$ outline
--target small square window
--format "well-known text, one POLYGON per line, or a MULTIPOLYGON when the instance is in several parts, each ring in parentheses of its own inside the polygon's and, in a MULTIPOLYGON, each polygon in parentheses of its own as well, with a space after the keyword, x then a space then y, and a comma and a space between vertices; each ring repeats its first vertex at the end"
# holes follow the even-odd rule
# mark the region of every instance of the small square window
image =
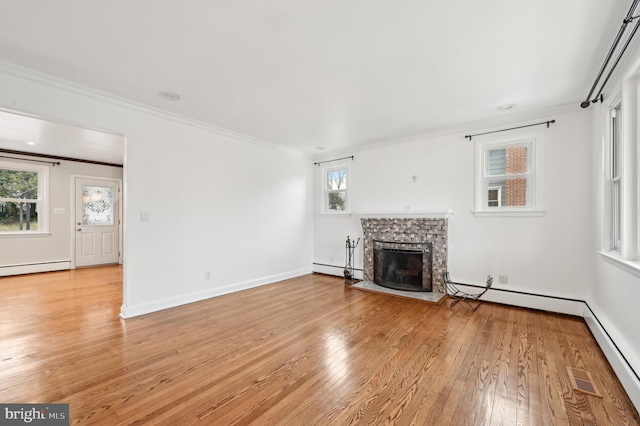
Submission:
POLYGON ((487 139, 476 140, 476 160, 478 165, 476 173, 476 194, 475 213, 508 213, 541 212, 541 199, 539 177, 535 172, 536 161, 535 154, 535 146, 537 137, 522 137, 509 140, 491 141, 487 139))

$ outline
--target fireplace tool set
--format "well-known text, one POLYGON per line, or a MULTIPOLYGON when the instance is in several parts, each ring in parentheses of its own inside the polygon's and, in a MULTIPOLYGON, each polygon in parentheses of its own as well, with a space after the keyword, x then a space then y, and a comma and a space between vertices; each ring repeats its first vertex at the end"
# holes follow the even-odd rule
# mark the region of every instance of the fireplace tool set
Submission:
POLYGON ((353 262, 355 249, 359 245, 360 237, 355 242, 351 241, 348 235, 346 242, 346 264, 344 269, 345 285, 351 285, 355 283, 353 262))

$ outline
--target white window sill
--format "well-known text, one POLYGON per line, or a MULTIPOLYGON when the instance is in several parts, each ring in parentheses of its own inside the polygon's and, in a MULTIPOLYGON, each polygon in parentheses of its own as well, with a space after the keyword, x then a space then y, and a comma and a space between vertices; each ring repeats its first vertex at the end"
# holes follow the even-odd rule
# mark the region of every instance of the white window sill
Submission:
POLYGON ((490 211, 485 210, 481 211, 470 211, 476 217, 540 217, 544 216, 545 212, 544 210, 502 210, 490 211))
POLYGON ((25 237, 47 237, 51 236, 51 232, 35 232, 21 231, 23 232, 17 231, 19 232, 0 232, 0 238, 12 238, 16 237, 20 238, 25 237))
POLYGON ((609 263, 622 269, 640 278, 640 261, 629 260, 621 258, 620 255, 614 252, 610 252, 598 251, 602 258, 609 263))
POLYGON ((347 218, 351 216, 351 213, 349 212, 342 212, 338 213, 320 213, 319 216, 324 218, 328 217, 339 218, 347 218))

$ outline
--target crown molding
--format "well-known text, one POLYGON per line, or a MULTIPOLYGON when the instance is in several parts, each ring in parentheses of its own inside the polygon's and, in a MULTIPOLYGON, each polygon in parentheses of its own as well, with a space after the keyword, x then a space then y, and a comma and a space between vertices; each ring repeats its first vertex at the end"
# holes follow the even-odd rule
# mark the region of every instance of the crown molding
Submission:
POLYGON ((297 155, 308 156, 308 154, 280 145, 201 121, 169 112, 119 96, 47 74, 11 63, 0 60, 0 72, 12 76, 76 94, 99 101, 169 120, 213 133, 267 148, 297 155))
POLYGON ((350 147, 327 151, 320 154, 315 154, 312 161, 320 161, 334 156, 351 155, 355 153, 383 147, 415 142, 444 137, 454 136, 463 138, 465 134, 472 133, 482 133, 488 131, 498 130, 499 127, 507 126, 512 127, 529 124, 528 120, 547 120, 554 119, 553 114, 559 114, 576 113, 586 111, 580 107, 578 100, 576 103, 566 104, 547 108, 543 108, 517 113, 512 113, 507 116, 494 119, 488 119, 473 121, 456 125, 448 126, 413 135, 394 138, 379 139, 358 144, 350 147))

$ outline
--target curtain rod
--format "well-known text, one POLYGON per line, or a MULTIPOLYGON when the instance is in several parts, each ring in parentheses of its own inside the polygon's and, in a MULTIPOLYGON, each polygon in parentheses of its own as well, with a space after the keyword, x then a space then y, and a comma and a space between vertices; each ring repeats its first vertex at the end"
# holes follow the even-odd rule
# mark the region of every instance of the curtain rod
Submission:
POLYGON ((352 161, 354 160, 354 156, 348 156, 350 157, 345 157, 336 159, 323 161, 313 163, 315 164, 313 165, 319 165, 323 163, 326 163, 340 160, 347 159, 351 159, 352 161))
POLYGON ((58 162, 44 161, 40 160, 28 159, 23 158, 15 157, 4 156, 0 155, 0 158, 5 158, 18 160, 36 162, 50 164, 55 167, 56 165, 60 165, 62 163, 58 162))
MULTIPOLYGON (((632 39, 640 27, 640 19, 634 27, 630 35, 622 48, 618 56, 612 66, 607 76, 601 85, 599 90, 595 97, 591 102, 594 103, 599 100, 602 104, 603 98, 602 91, 608 82, 613 73, 614 70, 620 61, 622 57, 630 43, 632 39)), ((581 104, 581 107, 585 108, 590 105, 584 105, 586 101, 581 104)))
MULTIPOLYGON (((29 156, 34 157, 44 158, 57 160, 77 162, 83 163, 116 167, 122 168, 124 166, 120 164, 111 163, 75 158, 37 153, 0 148, 0 153, 29 156)), ((21 158, 17 158, 26 161, 37 161, 35 160, 30 160, 21 158)))
POLYGON ((510 128, 493 131, 477 134, 469 135, 465 135, 465 138, 472 139, 472 137, 478 136, 495 133, 501 132, 518 129, 535 126, 546 124, 548 129, 551 123, 552 124, 556 122, 556 120, 549 120, 549 121, 526 125, 510 128))
POLYGON ((602 92, 606 83, 607 83, 613 72, 640 25, 640 21, 637 22, 632 32, 611 68, 605 80, 600 87, 600 90, 592 100, 591 97, 615 51, 625 31, 628 24, 639 16, 632 16, 640 1, 640 0, 633 0, 632 4, 613 42, 590 90, 585 100, 579 105, 583 108, 589 107, 591 103, 602 102, 603 100, 602 92))

